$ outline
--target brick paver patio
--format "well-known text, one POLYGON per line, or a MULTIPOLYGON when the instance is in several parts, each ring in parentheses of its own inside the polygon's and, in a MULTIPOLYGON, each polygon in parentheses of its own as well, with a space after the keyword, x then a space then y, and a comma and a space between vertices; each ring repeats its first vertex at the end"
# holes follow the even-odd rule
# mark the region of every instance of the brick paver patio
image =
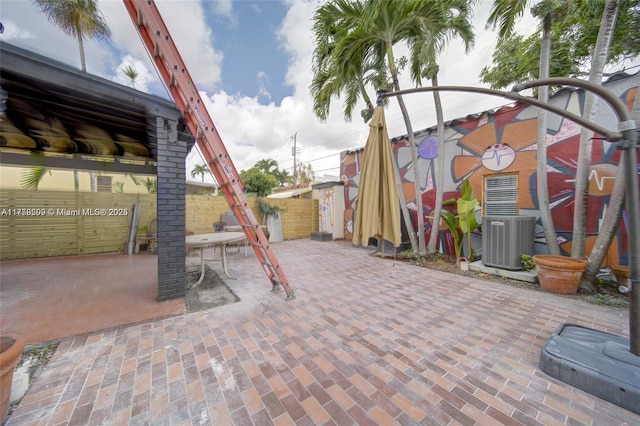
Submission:
POLYGON ((242 300, 238 303, 205 311, 64 339, 50 362, 8 421, 8 425, 50 424, 257 425, 390 425, 394 424, 481 425, 595 425, 640 424, 640 416, 549 377, 538 369, 539 353, 546 340, 561 323, 569 322, 628 336, 628 310, 592 305, 575 299, 452 275, 370 256, 368 250, 351 246, 350 242, 322 242, 295 240, 274 244, 275 251, 298 298, 285 303, 283 292, 271 293, 269 284, 255 257, 230 253, 230 272, 239 279, 226 281, 242 300))

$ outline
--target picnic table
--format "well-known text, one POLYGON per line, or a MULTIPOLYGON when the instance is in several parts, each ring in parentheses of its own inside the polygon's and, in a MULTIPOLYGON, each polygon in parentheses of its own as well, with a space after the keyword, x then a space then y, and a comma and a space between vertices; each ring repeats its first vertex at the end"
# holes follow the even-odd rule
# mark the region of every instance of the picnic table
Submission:
POLYGON ((210 247, 219 247, 221 254, 220 258, 212 260, 219 260, 222 264, 224 273, 228 277, 234 279, 229 274, 227 269, 226 246, 231 243, 242 242, 247 236, 242 232, 216 232, 218 233, 203 234, 186 236, 186 244, 192 246, 200 251, 200 276, 198 280, 194 285, 199 285, 204 278, 205 272, 205 268, 204 249, 210 247))

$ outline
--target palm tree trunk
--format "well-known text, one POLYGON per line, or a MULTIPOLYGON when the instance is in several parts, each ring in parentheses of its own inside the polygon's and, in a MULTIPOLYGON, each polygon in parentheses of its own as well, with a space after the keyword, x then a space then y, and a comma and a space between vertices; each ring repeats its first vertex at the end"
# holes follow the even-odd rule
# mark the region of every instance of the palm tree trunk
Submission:
MULTIPOLYGON (((589 291, 593 291, 595 287, 596 276, 599 272, 600 267, 616 234, 622 215, 625 203, 626 179, 625 166, 625 156, 630 154, 628 150, 622 150, 613 187, 608 205, 608 208, 594 246, 589 256, 587 268, 581 277, 580 288, 589 291)), ((631 114, 636 123, 640 122, 640 89, 636 95, 631 114)))
POLYGON ((360 81, 360 90, 362 98, 365 103, 367 107, 367 111, 368 111, 366 118, 363 115, 363 118, 365 118, 365 122, 369 121, 373 115, 374 107, 363 83, 361 79, 360 81))
MULTIPOLYGON (((542 222, 548 253, 556 255, 560 255, 560 248, 557 239, 549 202, 549 198, 547 176, 547 112, 539 107, 538 111, 537 130, 537 194, 539 202, 540 217, 542 222)), ((551 14, 549 13, 544 17, 539 70, 539 78, 545 78, 549 77, 549 64, 551 48, 551 14)), ((545 103, 548 102, 548 86, 541 86, 538 90, 538 100, 545 103)))
MULTIPOLYGON (((435 253, 437 249, 437 243, 439 236, 439 227, 442 208, 444 187, 445 165, 445 156, 444 123, 441 99, 438 91, 434 91, 433 94, 436 113, 437 125, 438 149, 438 153, 436 161, 436 187, 435 202, 431 233, 427 249, 427 253, 435 253)), ((432 87, 438 87, 438 78, 436 73, 432 79, 432 87)))
POLYGON ((81 64, 81 68, 83 72, 86 72, 86 61, 85 52, 82 33, 81 35, 79 32, 78 37, 78 41, 79 49, 81 64))
MULTIPOLYGON (((418 241, 414 231, 413 225, 407 230, 409 234, 411 245, 414 254, 423 255, 426 253, 424 241, 424 221, 419 179, 419 174, 417 168, 417 161, 418 155, 412 128, 407 109, 404 103, 402 96, 397 96, 398 101, 408 133, 408 141, 410 149, 414 171, 415 181, 416 204, 418 208, 418 241)), ((387 51, 390 72, 392 77, 394 90, 399 91, 400 89, 397 70, 394 61, 392 46, 388 44, 387 51)), ((402 182, 400 179, 397 184, 400 186, 399 191, 403 193, 403 187, 402 182)), ((408 209, 406 209, 406 200, 403 204, 405 208, 403 211, 407 210, 406 217, 408 217, 408 209)))
MULTIPOLYGON (((583 127, 581 134, 576 174, 572 248, 572 257, 583 259, 585 256, 587 205, 589 194, 589 173, 591 164, 593 132, 583 127)), ((617 0, 607 0, 604 9, 598 36, 594 50, 589 78, 589 83, 600 84, 602 80, 603 71, 607 61, 609 48, 617 16, 619 4, 617 0)), ((586 92, 583 114, 589 121, 596 121, 595 95, 591 92, 586 92)))

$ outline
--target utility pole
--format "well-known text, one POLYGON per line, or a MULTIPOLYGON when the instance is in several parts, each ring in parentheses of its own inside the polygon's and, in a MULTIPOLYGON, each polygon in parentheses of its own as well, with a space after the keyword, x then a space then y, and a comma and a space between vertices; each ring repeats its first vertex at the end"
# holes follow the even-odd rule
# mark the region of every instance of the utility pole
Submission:
POLYGON ((297 131, 291 138, 293 141, 292 153, 293 159, 293 183, 294 185, 298 183, 298 178, 297 157, 297 148, 296 144, 297 136, 297 131))

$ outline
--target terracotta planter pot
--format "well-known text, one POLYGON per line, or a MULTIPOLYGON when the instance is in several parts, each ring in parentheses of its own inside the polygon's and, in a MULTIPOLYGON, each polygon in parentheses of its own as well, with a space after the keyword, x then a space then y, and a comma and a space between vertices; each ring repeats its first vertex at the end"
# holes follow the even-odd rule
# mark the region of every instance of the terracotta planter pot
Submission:
POLYGON ((630 270, 629 266, 628 266, 617 265, 612 267, 618 283, 621 286, 628 286, 629 282, 630 270))
POLYGON ((7 416, 9 408, 13 374, 16 366, 20 358, 24 345, 22 341, 12 337, 0 337, 0 393, 1 397, 0 406, 0 423, 2 423, 7 416))
POLYGON ((542 288, 547 291, 558 294, 574 294, 577 292, 581 276, 587 266, 587 261, 564 256, 548 255, 534 255, 532 258, 538 269, 538 279, 542 288))

